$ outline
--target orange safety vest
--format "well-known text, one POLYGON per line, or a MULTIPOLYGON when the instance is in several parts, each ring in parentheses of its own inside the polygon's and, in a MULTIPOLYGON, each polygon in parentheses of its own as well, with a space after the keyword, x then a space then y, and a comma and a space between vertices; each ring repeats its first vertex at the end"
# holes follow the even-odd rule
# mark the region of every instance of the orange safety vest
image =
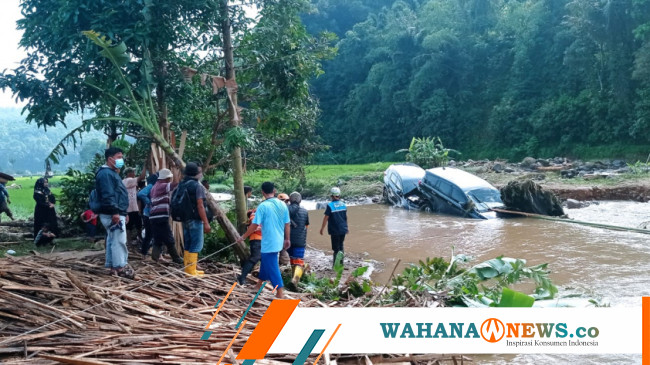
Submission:
MULTIPOLYGON (((254 233, 253 233, 249 236, 249 240, 262 240, 262 237, 261 226, 258 226, 258 227, 254 233)), ((250 216, 249 221, 249 225, 251 224, 254 218, 256 211, 257 210, 253 210, 250 216)))

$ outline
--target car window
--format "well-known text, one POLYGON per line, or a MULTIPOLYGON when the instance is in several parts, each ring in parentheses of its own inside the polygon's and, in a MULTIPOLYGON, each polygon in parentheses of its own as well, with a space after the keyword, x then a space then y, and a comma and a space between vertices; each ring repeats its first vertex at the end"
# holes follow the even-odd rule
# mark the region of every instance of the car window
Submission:
POLYGON ((437 182, 438 182, 441 180, 435 176, 430 174, 426 174, 424 180, 426 184, 432 187, 436 187, 437 182))
POLYGON ((401 180, 396 173, 395 173, 391 175, 391 180, 399 190, 402 190, 402 187, 401 180))
POLYGON ((465 194, 460 190, 460 188, 454 186, 452 190, 452 192, 451 196, 453 200, 462 204, 463 203, 467 201, 467 198, 465 194))
POLYGON ((444 195, 449 196, 447 197, 451 196, 453 185, 446 181, 440 180, 438 184, 437 185, 439 191, 444 195))
POLYGON ((483 188, 478 188, 480 189, 475 189, 468 191, 468 195, 474 200, 478 203, 488 203, 493 202, 502 203, 499 191, 491 189, 483 188))

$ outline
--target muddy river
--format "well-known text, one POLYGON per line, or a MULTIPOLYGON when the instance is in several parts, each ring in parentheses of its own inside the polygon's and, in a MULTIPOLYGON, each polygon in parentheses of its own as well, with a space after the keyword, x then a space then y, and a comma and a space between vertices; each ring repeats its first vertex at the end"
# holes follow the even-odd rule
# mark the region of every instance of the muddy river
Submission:
MULTIPOLYGON (((584 298, 593 298, 613 306, 640 306, 640 296, 650 296, 650 236, 638 233, 614 231, 572 224, 527 218, 483 220, 474 220, 409 211, 384 205, 349 206, 348 215, 350 232, 345 241, 346 250, 383 263, 373 274, 372 279, 381 284, 385 283, 398 259, 402 260, 401 267, 423 258, 439 256, 449 259, 453 248, 457 254, 462 253, 474 257, 473 264, 502 255, 526 259, 529 266, 549 262, 550 276, 562 295, 579 294, 584 298)), ((602 202, 585 208, 566 210, 570 217, 577 220, 632 227, 650 219, 650 204, 629 202, 602 202)), ((641 361, 640 356, 592 356, 499 355, 474 358, 480 363, 636 363, 641 361)), ((329 237, 317 234, 322 221, 323 210, 310 211, 311 228, 308 237, 309 244, 324 250, 330 249, 329 237)))

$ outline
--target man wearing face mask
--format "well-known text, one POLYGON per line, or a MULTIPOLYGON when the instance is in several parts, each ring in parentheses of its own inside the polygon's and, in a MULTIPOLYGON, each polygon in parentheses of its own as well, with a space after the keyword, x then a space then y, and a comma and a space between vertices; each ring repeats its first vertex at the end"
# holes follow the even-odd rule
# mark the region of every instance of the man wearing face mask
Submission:
POLYGON ((127 215, 127 209, 129 205, 129 199, 127 191, 118 173, 120 169, 124 166, 123 151, 115 146, 105 150, 106 164, 99 169, 95 177, 95 188, 101 207, 98 212, 100 220, 107 232, 106 243, 106 257, 105 266, 110 269, 110 274, 132 279, 134 275, 133 269, 128 264, 128 255, 126 231, 127 215))

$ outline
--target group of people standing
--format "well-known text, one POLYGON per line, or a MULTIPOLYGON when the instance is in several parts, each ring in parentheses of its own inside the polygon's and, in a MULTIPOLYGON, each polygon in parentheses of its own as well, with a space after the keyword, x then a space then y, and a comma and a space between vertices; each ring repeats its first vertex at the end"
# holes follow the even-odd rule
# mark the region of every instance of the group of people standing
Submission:
MULTIPOLYGON (((151 248, 151 259, 159 262, 164 248, 175 263, 184 265, 184 270, 187 274, 195 276, 203 275, 203 271, 197 270, 198 255, 204 246, 204 234, 211 232, 206 194, 207 189, 201 183, 203 175, 201 167, 196 163, 188 163, 183 171, 184 177, 181 181, 175 180, 172 172, 168 169, 162 169, 146 178, 147 185, 138 190, 139 185, 146 177, 144 170, 137 178, 134 169, 125 169, 125 178, 121 179, 119 173, 125 164, 122 149, 111 147, 105 150, 105 164, 99 168, 95 176, 95 189, 90 198, 90 209, 80 215, 89 230, 88 234, 94 236, 98 220, 106 230, 105 265, 110 274, 132 279, 136 275, 128 263, 127 230, 134 227, 139 236, 144 226, 145 237, 141 241, 140 251, 144 259, 151 248), (184 245, 183 257, 178 253, 169 217, 182 222, 184 245), (177 200, 188 202, 179 214, 177 200), (142 202, 143 207, 141 216, 138 200, 142 202), (172 213, 172 198, 177 206, 172 213)), ((261 187, 264 200, 254 209, 249 210, 249 227, 237 242, 250 238, 250 256, 242 264, 242 270, 237 279, 242 286, 254 266, 260 261, 258 289, 264 281, 270 281, 277 291, 277 296, 282 298, 284 285, 280 272, 280 263, 290 263, 292 267, 292 281, 295 285, 301 278, 305 264, 304 260, 307 238, 307 231, 310 224, 307 210, 300 206, 302 199, 301 193, 280 194, 276 197, 277 192, 272 182, 264 182, 261 187), (281 254, 288 256, 288 262, 282 262, 281 254)), ((37 245, 50 243, 59 233, 55 209, 56 197, 50 192, 48 178, 41 178, 36 181, 33 198, 36 202, 34 217, 34 237, 37 245)), ((347 220, 347 207, 340 199, 340 189, 335 187, 330 190, 332 200, 327 206, 320 231, 321 236, 326 226, 331 239, 335 262, 338 253, 343 251, 343 242, 348 231, 347 220)), ((9 200, 3 184, 0 188, 0 204, 3 208, 9 200)), ((251 197, 252 188, 247 185, 244 189, 247 199, 251 197)))
MULTIPOLYGON (((97 172, 95 180, 95 192, 98 206, 95 211, 107 232, 106 241, 106 256, 105 265, 112 274, 129 278, 134 278, 134 271, 128 264, 127 229, 133 225, 139 233, 143 221, 146 235, 141 246, 141 252, 145 257, 152 245, 152 259, 159 261, 164 246, 175 263, 183 263, 185 272, 191 275, 201 275, 204 273, 196 269, 198 254, 203 249, 204 233, 210 232, 210 226, 206 212, 207 208, 205 189, 199 182, 202 178, 201 167, 194 163, 188 163, 184 171, 184 178, 181 182, 173 181, 173 173, 168 169, 162 169, 156 174, 149 175, 149 185, 137 193, 137 185, 140 178, 136 178, 133 170, 129 171, 126 179, 120 180, 119 171, 124 165, 123 150, 113 147, 105 151, 106 163, 97 172), (182 219, 185 249, 182 260, 177 250, 170 222, 172 196, 174 192, 187 195, 190 204, 182 219), (145 203, 142 221, 136 206, 138 197, 145 203), (130 194, 129 189, 135 190, 130 194)), ((144 179, 144 173, 140 176, 144 179)))
MULTIPOLYGON (((292 267, 292 281, 295 285, 303 273, 307 233, 309 218, 307 211, 299 205, 302 198, 298 192, 293 193, 289 196, 282 194, 275 196, 277 192, 272 182, 264 182, 261 187, 264 199, 256 209, 250 212, 250 224, 247 230, 237 242, 242 242, 249 237, 251 254, 247 260, 243 262, 241 274, 237 278, 239 283, 243 285, 248 274, 259 260, 260 266, 256 289, 260 288, 264 281, 270 281, 276 290, 276 295, 279 299, 284 297, 284 286, 279 265, 280 261, 280 255, 284 250, 288 253, 292 267)), ((321 236, 326 226, 331 237, 334 254, 334 263, 339 252, 343 252, 343 242, 348 231, 347 222, 347 207, 340 199, 340 189, 335 187, 331 189, 332 202, 328 203, 320 232, 321 236)), ((245 192, 253 191, 250 187, 246 187, 245 192)))

